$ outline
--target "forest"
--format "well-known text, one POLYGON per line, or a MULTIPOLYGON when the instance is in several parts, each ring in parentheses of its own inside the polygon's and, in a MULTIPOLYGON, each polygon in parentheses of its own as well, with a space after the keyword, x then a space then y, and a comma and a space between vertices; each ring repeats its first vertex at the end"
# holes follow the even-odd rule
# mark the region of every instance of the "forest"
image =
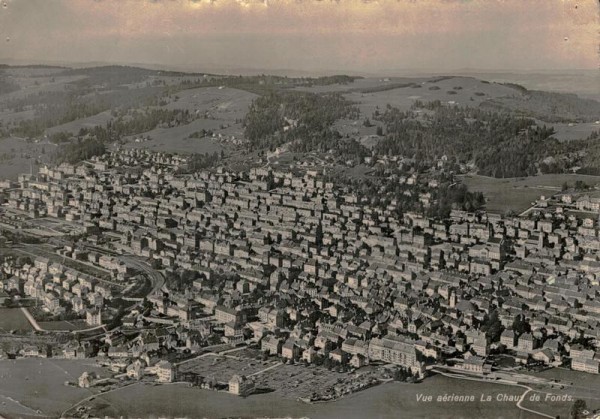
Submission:
POLYGON ((84 140, 79 140, 76 142, 65 144, 60 146, 55 155, 55 161, 59 164, 64 162, 74 164, 103 154, 107 151, 105 145, 101 142, 95 139, 86 139, 84 140))
POLYGON ((544 158, 555 156, 563 151, 563 146, 556 140, 551 137, 554 132, 552 128, 536 125, 532 119, 467 107, 445 106, 438 101, 424 104, 416 102, 413 110, 404 112, 392 107, 387 107, 383 113, 377 112, 371 118, 384 123, 386 135, 374 148, 377 155, 401 155, 432 164, 444 156, 452 163, 461 164, 474 163, 479 174, 501 178, 534 175, 538 173, 539 164, 544 158))
POLYGON ((82 128, 79 132, 79 136, 89 135, 102 142, 113 142, 118 141, 124 136, 133 135, 143 133, 159 127, 171 127, 190 123, 196 117, 187 110, 175 109, 177 110, 158 109, 134 110, 117 113, 116 117, 104 126, 96 126, 92 128, 82 128))
POLYGON ((47 91, 28 95, 24 97, 7 101, 6 106, 16 112, 30 108, 34 110, 34 118, 26 119, 7 127, 15 135, 23 137, 40 137, 46 129, 80 119, 95 115, 103 111, 134 108, 141 106, 155 105, 163 94, 163 88, 157 87, 146 87, 128 90, 115 90, 107 92, 101 94, 90 87, 78 85, 78 87, 63 91, 47 91))
POLYGON ((293 146, 298 151, 311 151, 316 150, 323 151, 336 135, 331 129, 334 122, 340 118, 357 119, 359 115, 358 108, 338 94, 318 94, 290 91, 283 91, 269 93, 256 99, 252 104, 244 120, 245 135, 255 149, 273 149, 285 143, 299 141, 293 146))

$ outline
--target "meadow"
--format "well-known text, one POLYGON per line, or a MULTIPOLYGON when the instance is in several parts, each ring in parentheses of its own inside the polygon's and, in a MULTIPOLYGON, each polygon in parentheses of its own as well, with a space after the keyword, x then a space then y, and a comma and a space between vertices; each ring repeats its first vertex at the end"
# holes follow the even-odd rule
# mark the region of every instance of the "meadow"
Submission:
POLYGON ((90 359, 76 360, 26 358, 14 360, 0 360, 0 399, 5 400, 10 399, 18 402, 18 404, 14 402, 0 405, 0 416, 17 416, 25 410, 38 411, 52 417, 57 417, 66 409, 78 401, 93 394, 93 390, 64 385, 65 381, 76 382, 79 376, 85 371, 98 373, 102 376, 108 375, 90 359))
POLYGON ((189 417, 192 411, 194 416, 211 418, 224 417, 309 417, 313 419, 339 417, 351 419, 376 418, 382 419, 403 417, 418 418, 511 418, 532 419, 538 416, 518 409, 514 401, 497 401, 497 395, 520 396, 525 389, 497 384, 458 380, 441 376, 434 376, 418 384, 387 383, 353 394, 335 402, 308 404, 289 398, 282 398, 275 392, 242 398, 225 393, 191 388, 183 384, 156 386, 138 384, 97 397, 93 403, 97 408, 92 411, 96 416, 155 417, 189 417), (471 402, 449 402, 437 401, 437 397, 446 395, 472 395, 476 400, 471 402), (434 396, 432 402, 417 401, 418 394, 434 396), (490 396, 492 401, 481 402, 482 394, 485 400, 490 396))
POLYGON ((34 330, 25 316, 19 308, 0 308, 0 331, 6 332, 12 330, 28 330, 34 330))
POLYGON ((472 175, 461 176, 460 180, 467 185, 470 191, 482 192, 486 199, 486 208, 489 212, 502 214, 510 210, 520 213, 530 207, 532 203, 542 196, 549 197, 561 191, 562 186, 565 182, 572 186, 576 181, 580 180, 591 186, 595 185, 600 183, 600 177, 594 176, 571 174, 548 174, 521 178, 507 178, 503 179, 472 175))

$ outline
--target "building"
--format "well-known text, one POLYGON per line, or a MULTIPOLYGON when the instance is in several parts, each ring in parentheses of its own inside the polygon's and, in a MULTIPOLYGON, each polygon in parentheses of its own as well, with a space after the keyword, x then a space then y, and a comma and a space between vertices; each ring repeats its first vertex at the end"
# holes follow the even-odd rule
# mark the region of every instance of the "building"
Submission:
POLYGON ((518 348, 520 351, 527 352, 531 352, 535 349, 537 348, 536 341, 532 334, 528 333, 524 333, 519 337, 518 342, 518 348))
POLYGON ((465 359, 462 365, 462 370, 470 372, 480 374, 489 374, 491 371, 491 366, 485 363, 485 359, 481 358, 477 356, 473 356, 465 359))
POLYGON ((369 360, 374 361, 383 361, 408 368, 414 373, 422 374, 423 370, 422 363, 418 361, 416 348, 413 343, 407 342, 396 336, 387 336, 380 339, 378 338, 372 339, 369 344, 368 353, 369 360))
POLYGON ((78 379, 78 386, 82 388, 88 388, 92 386, 93 386, 94 382, 97 378, 97 375, 93 372, 89 373, 86 371, 82 373, 82 374, 78 379))
POLYGON ((302 351, 300 347, 296 344, 295 340, 290 338, 283 344, 281 352, 282 357, 288 359, 293 360, 297 360, 300 356, 302 351))
POLYGON ((281 353, 282 345, 283 345, 282 341, 274 336, 270 335, 263 338, 261 342, 261 350, 271 355, 278 355, 281 353))
POLYGON ((101 310, 99 309, 94 309, 90 310, 86 310, 86 323, 91 326, 100 326, 102 325, 102 321, 101 310))
POLYGON ((155 367, 158 382, 174 382, 176 374, 174 366, 170 362, 166 361, 160 361, 155 367))
POLYGON ((600 374, 600 361, 595 359, 583 358, 573 358, 571 362, 571 368, 576 371, 580 371, 589 373, 600 374))
POLYGON ((500 339, 500 343, 505 346, 507 347, 505 348, 512 349, 515 345, 516 341, 516 337, 514 331, 509 329, 502 331, 502 333, 500 339))
POLYGON ((245 323, 245 317, 241 311, 232 308, 221 306, 217 306, 215 309, 215 317, 217 322, 223 324, 232 322, 239 324, 245 323))
POLYGON ((229 381, 229 392, 236 395, 245 397, 245 396, 251 395, 255 388, 255 385, 253 381, 249 379, 242 375, 235 374, 229 381))

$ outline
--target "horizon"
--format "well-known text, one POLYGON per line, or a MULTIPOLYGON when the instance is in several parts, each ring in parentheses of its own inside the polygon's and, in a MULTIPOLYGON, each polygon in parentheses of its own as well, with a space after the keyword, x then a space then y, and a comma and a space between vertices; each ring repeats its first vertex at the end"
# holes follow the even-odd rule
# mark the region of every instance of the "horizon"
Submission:
POLYGON ((0 9, 0 25, 5 41, 0 44, 0 62, 106 63, 110 65, 157 66, 185 71, 198 71, 215 69, 247 71, 382 75, 417 72, 509 72, 524 73, 556 71, 598 70, 597 29, 600 13, 597 2, 590 0, 534 0, 527 2, 516 0, 383 0, 379 1, 349 0, 345 2, 308 0, 271 2, 254 0, 150 0, 136 1, 96 0, 92 2, 82 0, 28 1, 6 0, 6 6, 0 9))
POLYGON ((129 67, 157 71, 168 71, 192 74, 200 74, 218 70, 228 73, 217 73, 224 75, 280 75, 276 73, 291 72, 304 73, 305 75, 296 77, 317 77, 333 75, 344 75, 367 78, 376 77, 417 77, 421 75, 440 75, 449 74, 459 76, 463 74, 500 74, 541 75, 566 74, 570 72, 581 73, 597 73, 600 77, 600 72, 592 68, 575 68, 555 69, 535 68, 529 69, 507 68, 474 68, 468 67, 443 69, 411 67, 390 69, 382 69, 376 72, 368 72, 345 69, 326 68, 311 70, 296 70, 292 68, 270 68, 227 66, 220 67, 214 66, 183 66, 154 63, 147 63, 120 61, 89 61, 85 62, 44 60, 35 61, 31 60, 9 60, 0 58, 0 65, 14 68, 39 67, 47 67, 77 69, 107 67, 129 67))

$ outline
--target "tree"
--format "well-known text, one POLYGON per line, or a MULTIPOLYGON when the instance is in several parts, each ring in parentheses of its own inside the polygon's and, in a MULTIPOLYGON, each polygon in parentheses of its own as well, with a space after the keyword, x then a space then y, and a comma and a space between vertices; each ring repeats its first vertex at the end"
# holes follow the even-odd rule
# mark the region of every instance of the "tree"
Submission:
POLYGON ((587 185, 584 181, 580 180, 577 180, 574 186, 575 190, 580 191, 586 190, 589 189, 589 185, 587 185))
POLYGON ((151 263, 151 267, 156 270, 158 270, 162 268, 162 263, 160 259, 153 259, 151 263))
POLYGON ((514 319, 512 327, 514 331, 518 334, 520 334, 528 332, 531 330, 530 326, 522 315, 519 315, 514 319))
POLYGON ((502 325, 499 319, 498 313, 495 309, 491 311, 490 315, 484 322, 482 326, 482 330, 486 333, 487 337, 493 342, 500 340, 500 335, 502 331, 502 325))
POLYGON ((577 399, 572 406, 570 414, 571 419, 576 419, 583 418, 584 416, 583 412, 587 409, 587 406, 585 401, 581 399, 577 399))

